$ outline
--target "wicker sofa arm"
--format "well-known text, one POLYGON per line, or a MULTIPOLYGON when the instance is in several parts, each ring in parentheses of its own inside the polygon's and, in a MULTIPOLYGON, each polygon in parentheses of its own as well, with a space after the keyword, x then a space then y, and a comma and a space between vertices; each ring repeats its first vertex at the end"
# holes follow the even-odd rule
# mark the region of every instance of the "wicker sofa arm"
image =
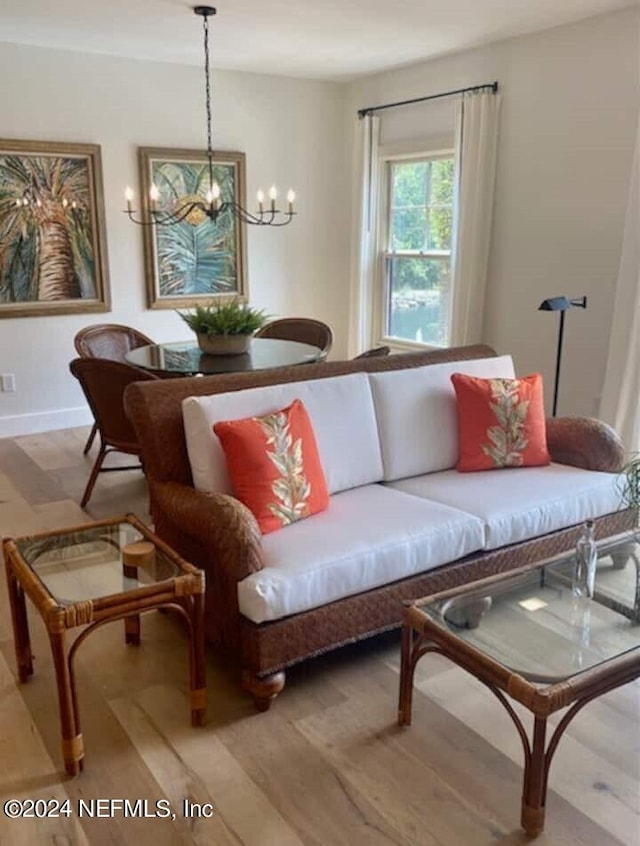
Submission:
POLYGON ((606 472, 621 472, 625 461, 625 451, 623 443, 614 429, 602 421, 591 418, 548 418, 546 422, 547 430, 547 445, 553 461, 585 469, 606 472))
POLYGON ((223 569, 225 580, 236 582, 263 568, 261 532, 253 515, 240 501, 226 494, 200 492, 189 486, 174 482, 156 482, 151 484, 151 496, 153 504, 154 517, 159 518, 155 511, 159 510, 166 520, 207 550, 208 555, 218 569, 223 569))

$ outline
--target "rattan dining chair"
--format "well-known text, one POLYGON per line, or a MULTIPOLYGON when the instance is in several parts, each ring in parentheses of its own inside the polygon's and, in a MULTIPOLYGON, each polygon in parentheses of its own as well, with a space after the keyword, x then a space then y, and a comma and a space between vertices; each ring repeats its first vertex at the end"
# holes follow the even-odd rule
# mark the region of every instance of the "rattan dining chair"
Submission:
POLYGON ((83 509, 90 499, 99 473, 135 469, 141 468, 141 464, 111 467, 102 467, 107 454, 111 452, 119 452, 140 457, 141 452, 134 429, 125 412, 123 399, 125 388, 132 382, 151 380, 158 378, 153 374, 122 362, 101 358, 77 358, 72 361, 69 366, 72 373, 79 381, 95 420, 100 438, 100 448, 88 481, 80 504, 83 509))
POLYGON ((369 349, 355 356, 354 355, 354 360, 362 359, 385 356, 389 355, 391 351, 389 346, 384 345, 369 349))
MULTIPOLYGON (((123 362, 124 364, 126 355, 129 351, 138 347, 154 344, 153 340, 134 328, 119 324, 92 324, 78 331, 74 338, 74 346, 79 356, 83 358, 100 358, 123 362)), ((84 456, 90 450, 97 433, 97 424, 95 420, 83 451, 84 456)))
POLYGON ((333 334, 331 328, 321 321, 309 318, 292 318, 277 319, 265 325, 255 333, 255 337, 289 340, 312 345, 320 348, 321 354, 318 360, 322 360, 326 358, 331 348, 333 341, 333 334))

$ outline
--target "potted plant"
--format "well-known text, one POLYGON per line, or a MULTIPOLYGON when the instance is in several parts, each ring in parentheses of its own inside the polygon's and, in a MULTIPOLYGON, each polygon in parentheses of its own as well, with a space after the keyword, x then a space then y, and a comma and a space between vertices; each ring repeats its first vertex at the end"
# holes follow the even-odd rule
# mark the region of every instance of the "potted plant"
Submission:
POLYGON ((253 308, 236 298, 230 301, 196 306, 195 311, 188 313, 177 313, 196 334, 200 349, 205 353, 219 355, 241 354, 247 352, 251 337, 268 319, 264 312, 253 308))
POLYGON ((640 511, 640 453, 631 453, 628 458, 622 470, 621 479, 621 494, 622 500, 625 506, 633 511, 637 524, 640 511))
MULTIPOLYGON (((617 544, 615 552, 611 555, 614 569, 623 569, 628 561, 635 558, 636 541, 640 512, 640 452, 632 452, 628 456, 620 474, 618 485, 621 497, 621 504, 632 512, 634 526, 633 535, 628 544, 624 545, 617 544)), ((640 606, 636 605, 636 613, 640 615, 640 606)))

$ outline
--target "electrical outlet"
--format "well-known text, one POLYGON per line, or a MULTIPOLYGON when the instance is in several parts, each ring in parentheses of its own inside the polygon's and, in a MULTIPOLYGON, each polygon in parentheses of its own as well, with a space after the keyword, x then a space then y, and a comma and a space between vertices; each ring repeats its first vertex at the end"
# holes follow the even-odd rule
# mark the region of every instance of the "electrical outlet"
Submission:
POLYGON ((15 374, 2 374, 0 377, 1 388, 3 392, 16 392, 15 374))

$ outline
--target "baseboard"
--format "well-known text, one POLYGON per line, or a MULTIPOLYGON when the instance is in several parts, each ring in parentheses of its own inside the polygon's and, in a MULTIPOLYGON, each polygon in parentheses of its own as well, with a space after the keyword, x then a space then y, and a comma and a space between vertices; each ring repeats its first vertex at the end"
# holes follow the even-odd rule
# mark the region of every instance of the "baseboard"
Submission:
POLYGON ((94 421, 88 407, 84 407, 72 408, 50 411, 44 411, 19 415, 0 417, 0 438, 12 437, 81 426, 89 425, 94 421))

